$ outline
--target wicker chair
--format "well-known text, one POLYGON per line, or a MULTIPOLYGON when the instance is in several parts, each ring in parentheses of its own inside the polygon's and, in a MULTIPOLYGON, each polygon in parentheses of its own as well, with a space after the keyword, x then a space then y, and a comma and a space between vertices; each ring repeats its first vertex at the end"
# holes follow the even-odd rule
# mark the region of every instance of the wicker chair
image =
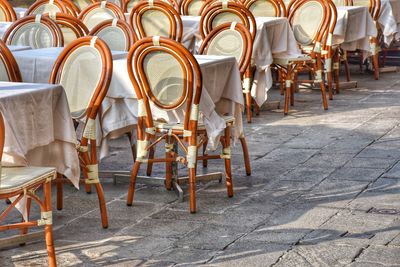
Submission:
POLYGON ((63 47, 63 37, 62 33, 60 29, 54 21, 47 17, 43 17, 40 15, 29 15, 15 22, 8 28, 3 37, 3 39, 7 45, 16 45, 29 46, 33 49, 43 48, 50 47, 63 47))
POLYGON ((12 53, 8 48, 3 41, 0 40, 0 81, 18 82, 22 82, 22 80, 18 65, 12 53))
POLYGON ((89 30, 93 29, 96 25, 102 22, 107 20, 116 18, 118 19, 125 20, 125 16, 120 7, 112 3, 105 1, 97 2, 92 4, 85 9, 81 12, 78 18, 86 25, 89 30))
POLYGON ((304 51, 309 51, 309 55, 305 55, 301 57, 288 57, 284 56, 278 57, 274 57, 274 62, 281 74, 281 83, 286 85, 285 95, 284 114, 287 115, 289 110, 289 105, 294 105, 294 87, 297 83, 296 72, 304 70, 310 71, 315 79, 308 82, 320 84, 323 106, 325 110, 329 108, 326 98, 325 86, 322 75, 322 70, 321 51, 322 47, 321 42, 329 27, 331 12, 330 7, 322 0, 301 0, 291 3, 288 7, 288 18, 293 30, 295 37, 297 41, 304 51), (310 20, 307 14, 312 14, 313 20, 310 20))
MULTIPOLYGON (((108 227, 108 220, 103 190, 98 175, 98 165, 96 145, 96 119, 103 100, 107 93, 112 75, 112 55, 106 43, 97 37, 87 36, 76 40, 66 47, 59 56, 53 68, 50 79, 50 83, 62 85, 66 93, 71 112, 72 117, 77 125, 81 122, 84 122, 84 128, 77 147, 87 193, 91 191, 91 185, 95 186, 98 196, 103 229, 108 227), (76 78, 81 71, 80 64, 90 64, 90 68, 85 68, 86 74, 78 79, 76 78)), ((62 185, 66 180, 59 177, 57 180, 57 209, 63 209, 62 185)))
POLYGON ((206 0, 204 4, 201 7, 199 11, 200 15, 203 14, 204 11, 210 6, 215 3, 228 2, 236 3, 241 4, 245 3, 243 2, 245 1, 237 0, 206 0))
MULTIPOLYGON (((251 113, 250 109, 251 103, 250 85, 251 75, 251 68, 250 63, 251 59, 253 42, 250 33, 247 28, 240 24, 234 23, 225 23, 218 26, 208 34, 206 38, 203 41, 198 54, 229 56, 234 56, 238 63, 241 75, 244 79, 245 88, 244 92, 246 99, 247 118, 248 120, 251 113)), ((248 150, 247 147, 247 143, 244 134, 242 134, 239 139, 241 143, 243 151, 246 174, 251 176, 251 170, 248 150)), ((207 168, 207 159, 209 159, 208 155, 204 154, 203 166, 207 168)), ((206 150, 206 143, 203 147, 203 155, 206 150)))
POLYGON ((248 8, 255 18, 256 17, 285 17, 286 15, 286 9, 284 3, 280 0, 246 0, 244 4, 246 8, 248 8))
MULTIPOLYGON (((11 204, 4 209, 0 215, 0 219, 2 222, 12 210, 22 199, 27 198, 26 207, 29 211, 31 200, 35 201, 40 206, 40 219, 36 220, 31 220, 28 212, 26 220, 19 223, 7 223, 0 225, 0 231, 13 230, 21 230, 21 235, 8 238, 0 239, 0 244, 8 244, 13 239, 22 243, 25 241, 24 236, 27 232, 29 227, 33 227, 44 226, 44 232, 46 245, 48 256, 48 265, 52 267, 57 266, 53 238, 52 222, 51 191, 51 182, 56 176, 56 169, 47 167, 5 167, 0 165, 0 199, 12 199, 11 204), (43 188, 43 200, 34 192, 41 187, 43 188)), ((5 125, 3 116, 0 112, 0 163, 2 157, 5 141, 5 125)))
POLYGON ((165 37, 180 42, 182 38, 183 25, 179 13, 169 4, 163 1, 152 0, 150 1, 143 1, 141 2, 133 8, 130 14, 129 21, 135 32, 138 39, 146 37, 157 36, 165 37))
POLYGON ((71 15, 77 17, 80 11, 78 7, 76 7, 74 3, 68 0, 39 0, 35 2, 26 10, 25 16, 32 15, 51 13, 62 13, 71 15))
MULTIPOLYGON (((188 166, 189 178, 190 212, 196 212, 196 177, 197 149, 201 144, 197 143, 198 136, 204 134, 206 130, 204 124, 198 122, 199 112, 199 105, 202 88, 202 76, 197 62, 190 52, 180 44, 170 39, 154 36, 154 37, 141 39, 132 47, 128 55, 128 72, 135 89, 139 104, 137 134, 137 158, 134 164, 127 199, 127 205, 132 205, 137 174, 142 163, 147 162, 166 162, 166 187, 171 189, 172 167, 172 162, 180 162, 188 166), (166 141, 166 158, 149 158, 149 150, 162 140, 166 141), (158 110, 162 112, 169 111, 175 114, 182 114, 183 119, 179 122, 158 119, 152 115, 158 110), (177 152, 171 151, 172 142, 177 142, 184 152, 184 156, 180 158, 177 152)), ((230 157, 225 157, 227 193, 229 197, 233 196, 233 191, 230 166, 230 157)), ((228 122, 225 134, 221 139, 225 153, 230 150, 230 126, 228 122)))
POLYGON ((205 0, 184 0, 181 2, 180 9, 180 13, 181 15, 192 16, 197 16, 201 15, 201 12, 200 12, 203 6, 207 1, 205 0))
POLYGON ((18 19, 15 12, 13 8, 8 2, 7 0, 0 0, 0 22, 12 22, 18 19))
POLYGON ((128 51, 135 41, 135 35, 133 30, 131 26, 122 20, 114 19, 112 20, 108 20, 103 22, 99 24, 94 28, 90 31, 89 35, 97 36, 107 43, 111 51, 128 51))
POLYGON ((73 0, 73 2, 75 5, 76 6, 82 11, 83 10, 89 6, 93 3, 92 0, 73 0))
POLYGON ((68 45, 70 43, 74 40, 85 36, 89 33, 89 31, 82 21, 71 15, 60 13, 48 13, 50 14, 46 14, 43 16, 47 16, 53 20, 58 25, 62 32, 64 41, 64 45, 68 45))

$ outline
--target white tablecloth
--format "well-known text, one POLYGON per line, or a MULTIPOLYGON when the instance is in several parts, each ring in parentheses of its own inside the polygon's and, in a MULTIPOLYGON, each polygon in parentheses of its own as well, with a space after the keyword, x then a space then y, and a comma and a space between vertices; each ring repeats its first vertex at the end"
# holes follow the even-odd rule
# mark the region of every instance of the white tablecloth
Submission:
POLYGON ((337 23, 334 31, 333 42, 334 45, 340 44, 344 50, 353 51, 359 49, 367 52, 371 51, 370 41, 370 37, 373 37, 377 35, 377 30, 373 20, 369 12, 367 7, 355 6, 339 6, 337 8, 338 14, 337 23))
POLYGON ((7 45, 7 46, 10 51, 17 51, 30 50, 33 49, 29 46, 12 45, 7 45))
POLYGON ((400 0, 381 0, 381 7, 380 16, 378 20, 383 33, 384 39, 385 44, 389 46, 393 39, 399 39, 400 25, 400 0))
POLYGON ((3 158, 2 160, 4 165, 31 166, 42 166, 55 167, 58 172, 66 176, 78 189, 80 172, 78 158, 76 150, 76 136, 69 110, 66 96, 62 87, 58 85, 17 83, 0 82, 0 108, 5 120, 6 135, 3 158))
MULTIPOLYGON (((200 105, 200 109, 210 137, 210 147, 215 148, 217 137, 222 132, 225 127, 224 121, 219 114, 227 114, 235 116, 236 120, 236 125, 233 133, 234 137, 238 137, 243 131, 242 122, 242 114, 244 102, 242 93, 239 69, 234 58, 202 56, 198 57, 202 72, 204 87, 200 105)), ((100 159, 108 154, 107 139, 119 136, 135 126, 137 122, 137 102, 133 87, 127 73, 127 66, 125 57, 117 56, 113 62, 113 75, 108 93, 101 108, 99 125, 101 125, 102 131, 97 131, 98 135, 98 140, 101 140, 101 152, 100 159)), ((61 51, 61 48, 49 48, 34 50, 13 52, 21 71, 23 81, 39 83, 48 81, 52 67, 58 55, 61 51)))
MULTIPOLYGON (((264 17, 256 18, 257 28, 257 33, 254 41, 253 48, 252 62, 257 68, 254 79, 255 78, 251 92, 256 102, 260 107, 267 99, 267 91, 271 88, 273 83, 270 67, 273 61, 273 54, 294 54, 298 55, 300 53, 292 30, 286 18, 264 17)), ((194 35, 198 38, 196 47, 199 48, 201 40, 199 32, 199 28, 200 16, 181 16, 185 28, 191 28, 196 31, 194 35)))

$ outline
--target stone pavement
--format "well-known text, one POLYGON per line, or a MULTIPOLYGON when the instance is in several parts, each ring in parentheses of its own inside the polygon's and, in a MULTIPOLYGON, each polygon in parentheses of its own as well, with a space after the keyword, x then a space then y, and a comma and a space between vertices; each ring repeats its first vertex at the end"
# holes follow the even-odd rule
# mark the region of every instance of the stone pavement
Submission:
MULTIPOLYGON (((372 75, 353 75, 359 82, 359 88, 343 91, 331 102, 329 111, 322 111, 319 91, 303 90, 296 95, 295 106, 285 118, 281 110, 265 111, 250 124, 245 126, 253 171, 252 177, 245 177, 240 146, 234 148, 233 166, 235 197, 228 199, 224 183, 211 182, 197 186, 198 214, 189 214, 187 198, 183 203, 179 202, 173 192, 168 192, 162 187, 138 185, 133 207, 126 207, 127 179, 120 178, 114 186, 111 179, 103 179, 108 209, 110 228, 101 229, 96 196, 65 186, 65 210, 54 212, 55 242, 59 266, 176 266, 187 265, 230 266, 400 266, 400 81, 398 73, 382 74, 380 81, 372 81, 372 75)), ((0 251, 0 266, 34 266, 47 265, 44 244, 41 240, 24 246, 0 251)), ((102 169, 129 169, 132 163, 127 140, 122 138, 112 143, 112 156, 102 163, 102 169)), ((210 161, 207 171, 223 171, 223 164, 219 161, 210 161)), ((278 91, 273 90, 271 99, 279 99, 278 91)), ((163 166, 155 168, 155 173, 162 174, 163 166)))

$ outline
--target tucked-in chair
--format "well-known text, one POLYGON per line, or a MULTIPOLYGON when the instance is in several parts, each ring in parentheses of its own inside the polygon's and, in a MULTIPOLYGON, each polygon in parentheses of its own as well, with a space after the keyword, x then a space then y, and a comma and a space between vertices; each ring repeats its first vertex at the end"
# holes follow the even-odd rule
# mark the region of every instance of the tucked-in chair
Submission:
POLYGON ((30 15, 22 18, 13 23, 7 30, 4 35, 3 39, 7 45, 14 45, 29 46, 33 49, 45 48, 50 47, 63 47, 63 37, 62 33, 60 29, 54 21, 47 17, 37 14, 39 15, 30 15))
MULTIPOLYGON (((204 124, 198 122, 199 114, 199 105, 202 88, 202 77, 197 61, 187 49, 175 41, 161 37, 155 36, 151 38, 144 38, 135 43, 128 55, 128 73, 134 86, 139 105, 137 132, 137 157, 132 172, 128 193, 127 204, 132 205, 137 174, 142 163, 157 162, 166 162, 166 187, 171 189, 172 167, 172 162, 179 162, 188 166, 189 180, 190 212, 196 212, 196 175, 197 151, 199 144, 197 142, 198 136, 206 131, 204 124), (166 143, 166 158, 149 158, 149 150, 164 139, 166 143), (181 114, 178 121, 173 121, 152 116, 158 112, 172 112, 176 114, 181 114), (184 154, 180 157, 177 152, 170 149, 174 142, 178 143, 184 154)), ((225 156, 227 193, 229 197, 233 196, 233 191, 231 175, 230 156, 225 156)), ((230 150, 230 125, 228 122, 224 135, 221 139, 223 149, 227 155, 230 150)))
MULTIPOLYGON (((103 228, 108 228, 108 222, 103 190, 98 175, 98 166, 96 140, 96 119, 103 100, 107 93, 112 75, 112 55, 106 43, 97 37, 87 36, 78 39, 74 41, 64 49, 57 59, 53 68, 50 79, 50 83, 62 85, 66 93, 72 117, 77 125, 84 122, 84 126, 77 147, 82 171, 87 192, 90 192, 91 185, 95 185, 99 201, 102 224, 103 228), (85 73, 81 74, 83 68, 85 73), (83 64, 85 68, 80 67, 83 64)), ((63 205, 62 190, 62 184, 67 180, 60 177, 57 180, 57 208, 61 210, 63 205)))
POLYGON ((181 15, 192 16, 197 16, 201 15, 201 12, 200 12, 203 6, 206 2, 205 0, 184 0, 181 2, 180 9, 180 13, 181 15))
POLYGON ((0 40, 0 81, 18 82, 22 82, 22 80, 18 65, 14 57, 11 52, 8 48, 3 41, 0 40))
POLYGON ((150 1, 143 1, 134 7, 130 13, 129 22, 132 26, 138 39, 146 37, 157 36, 165 37, 179 42, 181 41, 183 28, 182 21, 178 12, 169 4, 163 1, 152 0, 150 1))
POLYGON ((202 6, 199 12, 201 16, 201 13, 202 15, 204 11, 210 6, 215 3, 224 2, 230 2, 234 3, 243 4, 244 2, 245 1, 237 0, 206 0, 206 1, 202 6))
POLYGON ((48 13, 50 14, 46 14, 43 16, 47 16, 53 20, 58 25, 62 32, 64 41, 64 45, 68 45, 70 43, 74 40, 85 36, 89 33, 89 31, 82 21, 71 15, 60 13, 48 13))
POLYGON ((112 20, 108 20, 103 22, 99 24, 90 31, 89 35, 97 36, 107 43, 111 51, 128 51, 133 44, 135 40, 135 34, 131 26, 122 20, 114 19, 112 20))
POLYGON ((8 244, 12 239, 21 243, 25 241, 24 237, 29 227, 37 227, 44 226, 44 233, 48 257, 48 265, 52 267, 57 266, 53 238, 52 224, 51 189, 51 181, 55 179, 56 175, 56 169, 47 167, 7 167, 1 166, 1 162, 5 141, 6 130, 3 116, 0 112, 0 199, 11 199, 11 204, 4 209, 0 215, 0 221, 3 221, 12 210, 22 199, 27 198, 27 203, 31 203, 32 199, 40 206, 40 219, 34 220, 28 215, 26 219, 19 223, 2 223, 0 226, 0 231, 13 230, 20 230, 22 235, 13 237, 0 239, 0 245, 8 244), (39 188, 43 188, 43 197, 42 199, 35 193, 39 188))
POLYGON ((7 0, 0 0, 0 22, 12 22, 18 19, 15 12, 13 8, 8 2, 7 0))
MULTIPOLYGON (((247 116, 249 117, 251 113, 250 108, 252 99, 250 92, 251 66, 250 67, 253 42, 250 33, 246 27, 239 23, 234 22, 232 23, 225 23, 216 27, 216 28, 209 33, 203 41, 198 54, 212 55, 231 56, 235 57, 238 63, 241 75, 244 81, 245 87, 244 93, 246 97, 246 102, 247 116)), ((247 147, 247 142, 243 133, 239 138, 241 142, 244 158, 246 174, 251 176, 251 170, 248 150, 247 147)), ((205 157, 203 161, 203 166, 207 167, 207 160, 210 159, 206 153, 205 155, 206 146, 203 146, 203 153, 205 157)))
MULTIPOLYGON (((134 7, 138 4, 144 0, 126 0, 124 3, 123 7, 123 11, 126 12, 130 13, 134 7)), ((179 12, 180 8, 180 4, 175 0, 160 0, 169 4, 176 10, 179 12)))
POLYGON ((285 17, 286 15, 286 9, 284 4, 282 0, 245 0, 244 4, 250 11, 253 15, 255 17, 285 17))
POLYGON ((70 0, 39 0, 35 2, 26 10, 25 16, 32 15, 40 14, 55 13, 62 13, 71 15, 76 17, 79 13, 80 11, 78 7, 76 7, 74 3, 69 1, 70 0))
POLYGON ((85 9, 81 12, 78 18, 86 25, 89 30, 93 29, 96 25, 102 22, 107 20, 116 18, 118 19, 125 20, 125 16, 120 7, 112 3, 106 1, 97 2, 92 4, 85 9))

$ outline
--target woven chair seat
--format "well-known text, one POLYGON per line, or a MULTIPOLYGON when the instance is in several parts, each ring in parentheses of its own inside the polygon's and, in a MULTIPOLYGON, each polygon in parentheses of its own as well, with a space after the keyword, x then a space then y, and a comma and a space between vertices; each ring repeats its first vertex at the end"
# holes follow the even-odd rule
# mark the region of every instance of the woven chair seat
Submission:
POLYGON ((298 57, 275 57, 274 56, 273 63, 281 66, 285 66, 292 62, 297 63, 295 62, 311 61, 312 59, 312 58, 306 55, 298 57))
MULTIPOLYGON (((174 130, 183 131, 184 129, 184 125, 180 123, 168 123, 161 121, 154 121, 154 125, 157 129, 168 130, 174 130)), ((226 124, 232 124, 235 122, 235 118, 232 116, 222 116, 226 124)), ((205 131, 206 129, 205 123, 200 120, 199 119, 197 130, 200 131, 205 131)))
POLYGON ((45 167, 3 167, 0 182, 0 194, 5 194, 19 191, 28 188, 32 185, 37 183, 41 181, 44 181, 50 178, 51 180, 55 179, 56 173, 55 168, 45 167))

